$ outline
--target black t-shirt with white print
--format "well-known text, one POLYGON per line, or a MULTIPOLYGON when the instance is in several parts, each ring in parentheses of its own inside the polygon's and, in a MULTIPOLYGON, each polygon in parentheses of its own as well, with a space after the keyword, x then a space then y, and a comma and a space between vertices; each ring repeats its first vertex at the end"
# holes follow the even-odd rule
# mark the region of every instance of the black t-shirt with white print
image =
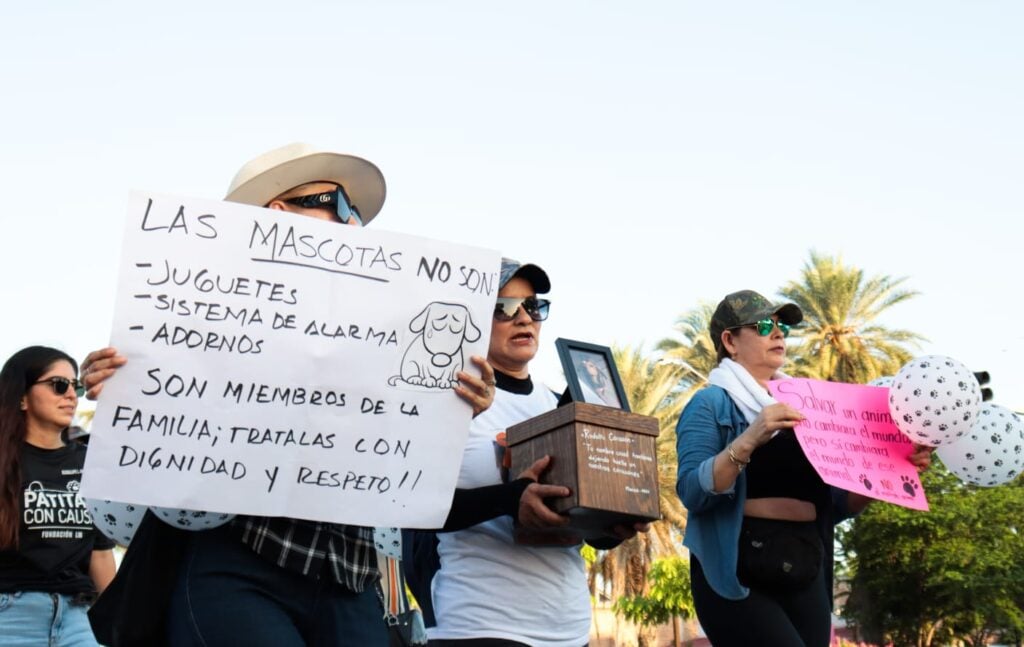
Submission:
POLYGON ((89 575, 89 565, 92 551, 111 549, 114 544, 96 529, 86 504, 78 492, 87 447, 75 441, 59 449, 43 449, 24 443, 21 452, 22 492, 19 549, 0 551, 0 592, 33 591, 73 594, 95 591, 89 575))

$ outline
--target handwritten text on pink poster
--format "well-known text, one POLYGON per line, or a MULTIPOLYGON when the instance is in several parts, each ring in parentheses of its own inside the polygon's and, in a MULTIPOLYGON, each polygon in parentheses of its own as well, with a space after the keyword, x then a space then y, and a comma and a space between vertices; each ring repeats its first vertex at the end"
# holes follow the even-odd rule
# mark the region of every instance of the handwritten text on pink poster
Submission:
POLYGON ((837 487, 873 498, 917 510, 928 510, 928 505, 916 469, 906 458, 913 452, 912 444, 898 429, 889 414, 887 388, 795 378, 769 382, 769 390, 775 399, 799 410, 807 419, 795 428, 801 446, 812 465, 825 482, 837 487))

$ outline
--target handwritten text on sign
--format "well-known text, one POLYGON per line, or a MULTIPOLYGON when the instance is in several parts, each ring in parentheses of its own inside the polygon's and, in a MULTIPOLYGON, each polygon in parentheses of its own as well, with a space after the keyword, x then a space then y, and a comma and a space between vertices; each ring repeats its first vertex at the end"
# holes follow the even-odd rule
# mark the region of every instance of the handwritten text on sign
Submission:
POLYGON ((913 450, 911 442, 899 431, 889 415, 887 388, 837 383, 803 379, 788 379, 769 382, 769 390, 776 399, 800 411, 807 419, 795 428, 802 449, 814 468, 826 483, 873 498, 917 510, 927 510, 928 506, 916 469, 907 459, 913 450))
POLYGON ((498 253, 371 229, 363 229, 245 205, 161 195, 133 194, 130 201, 111 344, 130 360, 105 387, 96 412, 83 487, 84 496, 151 505, 384 526, 433 527, 443 523, 452 497, 472 409, 453 392, 459 370, 480 373, 468 357, 486 354, 500 261, 498 253))

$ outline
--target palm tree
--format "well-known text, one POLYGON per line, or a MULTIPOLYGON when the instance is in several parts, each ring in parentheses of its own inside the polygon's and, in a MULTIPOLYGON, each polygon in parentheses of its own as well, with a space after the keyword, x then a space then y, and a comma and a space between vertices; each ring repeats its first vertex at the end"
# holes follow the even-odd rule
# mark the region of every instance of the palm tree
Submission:
POLYGON ((883 276, 865 277, 863 270, 843 264, 842 258, 819 254, 813 251, 802 269, 799 281, 791 281, 779 291, 781 296, 797 304, 804 313, 804 321, 794 332, 800 343, 791 350, 794 361, 793 375, 846 383, 865 383, 877 377, 894 374, 914 356, 903 344, 916 345, 925 338, 911 331, 890 329, 873 322, 888 308, 917 296, 919 292, 900 288, 906 279, 883 276))
MULTIPOLYGON (((614 348, 613 354, 631 409, 635 413, 657 417, 659 424, 659 435, 656 443, 659 474, 659 497, 662 520, 652 523, 649 533, 641 533, 610 551, 601 551, 592 565, 591 582, 595 582, 598 574, 612 600, 625 595, 638 595, 646 593, 648 585, 647 574, 653 561, 659 557, 680 554, 682 548, 680 536, 686 525, 685 511, 675 491, 676 472, 675 425, 684 402, 678 387, 685 371, 680 366, 644 356, 639 348, 614 348)), ((618 636, 615 644, 623 644, 624 636, 618 636)))
POLYGON ((661 512, 664 520, 681 531, 685 526, 685 512, 675 491, 676 469, 675 426, 686 400, 678 391, 677 386, 683 377, 684 369, 674 364, 659 361, 650 357, 644 357, 640 348, 614 347, 613 355, 632 412, 658 418, 659 434, 656 445, 659 469, 659 492, 661 512))
POLYGON ((698 307, 688 311, 677 318, 674 327, 683 339, 665 338, 657 344, 656 349, 663 354, 663 361, 677 364, 683 368, 682 382, 687 396, 706 383, 709 372, 717 365, 717 355, 709 332, 710 322, 715 306, 708 303, 701 303, 698 307))

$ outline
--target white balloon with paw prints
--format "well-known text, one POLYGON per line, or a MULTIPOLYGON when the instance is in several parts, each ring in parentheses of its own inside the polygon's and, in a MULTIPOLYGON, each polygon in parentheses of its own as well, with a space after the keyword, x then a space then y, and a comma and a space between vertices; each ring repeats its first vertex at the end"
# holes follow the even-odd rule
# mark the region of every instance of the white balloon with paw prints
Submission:
POLYGON ((983 403, 980 408, 976 424, 963 438, 937 449, 936 453, 950 472, 965 482, 987 487, 1005 484, 1017 478, 1024 469, 1024 421, 1012 411, 998 405, 983 403))
POLYGON ((106 500, 86 498, 85 502, 93 519, 94 525, 107 537, 123 547, 129 545, 148 508, 144 505, 133 504, 106 500))
POLYGON ((894 378, 889 388, 889 404, 890 414, 900 431, 913 442, 924 445, 937 446, 952 442, 967 433, 974 425, 981 402, 980 386, 971 372, 957 360, 943 356, 934 355, 915 358, 903 366, 894 378))
POLYGON ((173 508, 153 507, 154 513, 163 521, 175 527, 192 531, 200 531, 212 529, 223 525, 232 520, 236 515, 232 514, 173 508))

